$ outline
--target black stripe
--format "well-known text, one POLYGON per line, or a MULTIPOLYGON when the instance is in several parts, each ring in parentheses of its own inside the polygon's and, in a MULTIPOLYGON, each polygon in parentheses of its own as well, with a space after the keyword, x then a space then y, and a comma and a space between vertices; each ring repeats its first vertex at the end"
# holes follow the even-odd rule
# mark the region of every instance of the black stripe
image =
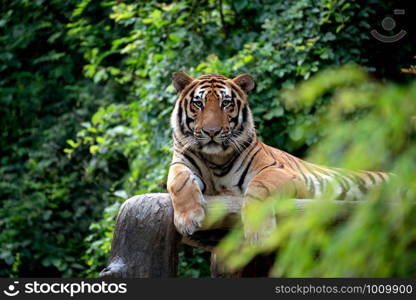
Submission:
POLYGON ((182 107, 179 103, 178 114, 177 118, 178 116, 180 130, 182 134, 185 134, 185 130, 184 125, 182 121, 182 117, 183 111, 182 107))
POLYGON ((180 188, 179 187, 176 191, 178 194, 185 186, 188 182, 189 180, 190 175, 189 174, 185 181, 180 188))
POLYGON ((351 174, 347 172, 345 172, 344 175, 345 176, 350 179, 355 183, 362 193, 366 193, 367 192, 366 183, 358 174, 351 174))
POLYGON ((308 193, 309 193, 311 198, 315 197, 315 188, 313 180, 308 177, 308 176, 303 173, 301 173, 303 177, 304 178, 308 193))
POLYGON ((244 108, 242 110, 243 118, 242 122, 239 127, 238 130, 236 130, 234 134, 235 134, 237 138, 239 136, 244 132, 245 126, 245 125, 247 122, 247 108, 245 105, 244 108))
MULTIPOLYGON (((293 162, 294 166, 295 165, 298 170, 302 172, 298 163, 292 156, 287 153, 283 152, 283 153, 289 161, 293 162)), ((291 165, 289 166, 293 168, 293 166, 291 165)))
POLYGON ((207 163, 209 168, 212 169, 221 169, 221 170, 226 168, 235 161, 235 159, 240 155, 236 154, 233 158, 234 159, 230 160, 224 164, 217 164, 210 161, 206 159, 205 160, 207 163))
POLYGON ((315 197, 315 188, 313 180, 311 179, 310 191, 309 189, 307 190, 311 193, 311 197, 315 197))
MULTIPOLYGON (((309 180, 307 176, 304 176, 306 175, 302 172, 300 173, 303 179, 309 193, 309 180)), ((313 188, 313 193, 311 193, 312 198, 314 195, 314 190, 313 188)), ((312 185, 313 187, 313 184, 312 185)))
POLYGON ((186 116, 186 120, 185 118, 186 125, 189 130, 191 130, 190 125, 191 123, 195 121, 195 120, 191 118, 187 115, 186 116))
MULTIPOLYGON (((191 101, 187 100, 185 106, 185 119, 186 125, 189 130, 191 130, 190 125, 191 122, 195 121, 195 120, 191 118, 188 114, 188 112, 187 108, 189 107, 189 108, 195 115, 195 109, 194 109, 191 101)), ((194 92, 193 90, 192 95, 194 92)))
POLYGON ((194 81, 196 82, 192 83, 189 85, 182 91, 181 95, 187 95, 189 92, 190 91, 198 85, 199 83, 198 81, 194 81))
POLYGON ((286 153, 285 152, 286 157, 295 164, 296 167, 302 176, 303 178, 308 191, 311 195, 311 197, 314 197, 315 195, 315 188, 314 183, 312 179, 310 181, 310 187, 309 184, 309 177, 305 175, 305 172, 301 169, 300 165, 297 160, 290 155, 286 153))
POLYGON ((254 194, 248 193, 244 196, 247 197, 249 197, 254 199, 262 201, 264 199, 262 199, 258 197, 253 195, 254 194))
POLYGON ((242 192, 242 187, 244 183, 246 176, 251 165, 255 156, 258 154, 261 149, 258 149, 253 155, 250 160, 245 169, 240 177, 240 178, 237 185, 241 192, 242 192))
POLYGON ((170 166, 177 165, 175 164, 180 164, 186 166, 188 169, 189 167, 189 166, 183 162, 174 162, 170 164, 170 166))
POLYGON ((205 84, 210 82, 209 81, 209 80, 203 80, 198 83, 201 85, 205 84))
POLYGON ((222 177, 228 174, 233 167, 234 166, 234 162, 240 157, 240 155, 237 151, 237 155, 235 155, 233 159, 229 161, 230 162, 223 166, 222 165, 221 172, 219 174, 214 172, 214 175, 218 177, 222 177))
POLYGON ((264 167, 260 169, 257 173, 258 174, 264 170, 264 169, 277 165, 277 163, 275 160, 273 163, 264 167))
POLYGON ((204 85, 199 87, 201 88, 199 89, 214 88, 224 88, 224 86, 220 85, 204 85))
POLYGON ((343 174, 338 174, 339 172, 334 170, 333 177, 334 175, 335 179, 341 186, 342 191, 340 195, 335 198, 338 200, 345 200, 349 187, 348 182, 347 183, 343 177, 343 174))
POLYGON ((174 144, 175 142, 178 143, 182 148, 183 146, 183 145, 177 137, 175 132, 173 132, 174 144))
POLYGON ((237 100, 236 94, 235 93, 232 89, 231 91, 231 100, 237 100))
POLYGON ((321 174, 322 173, 326 175, 330 176, 330 173, 325 169, 320 166, 316 166, 317 170, 318 168, 321 174))
POLYGON ((319 173, 318 173, 311 169, 313 168, 309 166, 305 162, 304 166, 312 176, 313 176, 318 180, 319 184, 319 188, 321 192, 322 195, 324 191, 324 181, 320 175, 319 177, 319 173))
POLYGON ((244 164, 244 163, 246 159, 256 147, 258 143, 258 140, 256 140, 256 142, 253 146, 245 156, 246 157, 242 158, 242 161, 240 165, 236 171, 234 172, 236 173, 241 169, 244 164))
POLYGON ((200 176, 202 176, 202 172, 200 168, 193 158, 188 155, 185 153, 181 155, 183 155, 198 171, 200 176))
POLYGON ((374 186, 376 183, 376 181, 372 173, 368 172, 366 172, 367 175, 371 181, 371 182, 374 186))
POLYGON ((234 87, 234 89, 237 93, 241 100, 242 99, 244 98, 244 95, 242 91, 240 90, 242 89, 236 88, 237 86, 238 85, 234 84, 236 87, 234 87))
POLYGON ((304 174, 303 170, 301 169, 299 164, 294 158, 287 154, 286 153, 286 157, 294 163, 297 169, 303 178, 304 181, 308 191, 309 192, 311 193, 311 197, 314 197, 315 191, 315 189, 313 185, 313 181, 312 183, 311 181, 312 191, 309 191, 310 187, 309 186, 309 181, 308 177, 304 174))
POLYGON ((235 94, 236 93, 232 92, 232 96, 231 101, 236 102, 237 104, 238 112, 238 116, 240 113, 240 111, 242 102, 240 100, 236 99, 235 94))
MULTIPOLYGON (((201 181, 203 185, 202 192, 204 194, 206 190, 206 185, 203 179, 198 175, 193 172, 193 175, 198 177, 200 181, 201 181)), ((188 168, 189 168, 192 172, 191 167, 189 167, 186 163, 182 162, 173 162, 175 163, 171 163, 170 166, 172 166, 178 164, 184 165, 184 166, 188 168)))
MULTIPOLYGON (((192 132, 189 126, 189 124, 185 124, 183 123, 182 121, 183 111, 182 104, 187 101, 185 100, 181 103, 179 103, 178 111, 178 115, 177 116, 179 120, 179 122, 180 132, 184 135, 188 136, 192 136, 192 132), (185 125, 187 126, 187 128, 185 128, 185 125)), ((189 118, 186 114, 185 123, 189 122, 189 118)))
POLYGON ((242 110, 242 125, 247 122, 248 118, 248 110, 247 105, 244 105, 243 109, 242 110))
POLYGON ((209 83, 210 85, 208 86, 211 86, 211 84, 216 83, 224 84, 224 81, 220 80, 221 79, 207 78, 202 78, 200 79, 204 79, 199 82, 200 85, 207 84, 209 83))
POLYGON ((315 172, 311 171, 312 175, 313 175, 317 178, 319 183, 319 187, 321 191, 321 194, 323 194, 325 190, 325 182, 322 177, 318 172, 315 172))
POLYGON ((382 172, 374 172, 381 178, 382 182, 387 180, 385 179, 387 178, 383 178, 385 177, 380 173, 382 172))
POLYGON ((234 127, 236 128, 238 124, 238 116, 239 118, 238 114, 236 117, 231 117, 229 121, 230 123, 234 123, 234 127))
POLYGON ((237 128, 239 124, 239 118, 241 110, 241 101, 235 100, 232 98, 231 102, 232 101, 235 101, 237 104, 237 112, 236 117, 231 117, 230 122, 234 122, 234 128, 237 128))
POLYGON ((196 89, 192 90, 193 91, 189 94, 189 98, 192 99, 194 98, 195 90, 196 89))

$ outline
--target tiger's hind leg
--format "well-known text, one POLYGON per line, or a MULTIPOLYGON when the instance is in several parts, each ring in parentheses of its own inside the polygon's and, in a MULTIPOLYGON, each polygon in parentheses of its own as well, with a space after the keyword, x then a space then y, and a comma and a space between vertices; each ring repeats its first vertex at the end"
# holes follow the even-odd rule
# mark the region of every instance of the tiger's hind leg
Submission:
POLYGON ((205 215, 205 209, 204 207, 205 201, 201 191, 200 182, 199 178, 186 166, 182 164, 175 164, 170 167, 168 177, 167 188, 171 197, 174 210, 174 223, 178 231, 183 235, 191 235, 200 227, 205 215))
POLYGON ((265 240, 276 227, 276 218, 274 212, 270 210, 260 226, 252 223, 253 217, 249 214, 255 214, 257 209, 264 205, 265 201, 272 196, 279 197, 303 197, 306 192, 306 187, 303 181, 300 180, 295 176, 279 168, 268 168, 255 175, 248 184, 244 197, 242 208, 242 220, 245 239, 247 243, 254 245, 258 244, 265 240))

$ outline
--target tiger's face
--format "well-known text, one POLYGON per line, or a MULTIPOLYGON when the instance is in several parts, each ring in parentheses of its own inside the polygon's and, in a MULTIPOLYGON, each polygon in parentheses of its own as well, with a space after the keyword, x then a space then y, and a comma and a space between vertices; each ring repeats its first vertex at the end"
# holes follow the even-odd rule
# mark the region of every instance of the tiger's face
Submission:
POLYGON ((254 133, 254 127, 251 114, 247 101, 247 95, 254 87, 254 82, 250 75, 244 74, 232 79, 216 74, 205 75, 194 79, 184 73, 175 73, 173 80, 173 84, 179 94, 172 116, 171 122, 175 141, 185 150, 189 148, 208 154, 216 154, 229 152, 235 150, 241 150, 247 140, 254 133))

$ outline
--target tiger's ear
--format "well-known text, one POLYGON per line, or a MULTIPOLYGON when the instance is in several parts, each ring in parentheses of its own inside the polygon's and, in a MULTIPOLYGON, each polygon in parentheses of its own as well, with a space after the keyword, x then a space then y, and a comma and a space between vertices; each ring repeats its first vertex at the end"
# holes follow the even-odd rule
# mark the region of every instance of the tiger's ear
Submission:
POLYGON ((234 83, 238 85, 242 90, 248 94, 248 93, 254 89, 255 85, 255 83, 253 79, 250 75, 246 74, 242 74, 236 77, 237 78, 232 79, 234 83))
POLYGON ((178 72, 173 74, 173 80, 172 78, 173 85, 179 94, 186 86, 188 86, 193 80, 193 78, 183 72, 178 72))

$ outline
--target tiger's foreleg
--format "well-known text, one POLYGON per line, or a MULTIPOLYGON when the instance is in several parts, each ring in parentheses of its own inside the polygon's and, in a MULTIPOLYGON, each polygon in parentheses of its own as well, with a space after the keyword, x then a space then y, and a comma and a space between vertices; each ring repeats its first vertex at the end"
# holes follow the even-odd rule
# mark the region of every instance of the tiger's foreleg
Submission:
POLYGON ((178 231, 183 235, 192 235, 201 225, 201 223, 205 216, 205 209, 204 207, 205 201, 201 191, 201 187, 202 183, 198 177, 193 172, 193 171, 183 164, 175 164, 170 167, 168 177, 167 188, 172 200, 174 211, 174 223, 178 231))
POLYGON ((245 239, 248 243, 254 245, 264 241, 276 227, 276 218, 273 211, 269 211, 269 212, 263 221, 262 219, 260 226, 252 223, 253 217, 249 214, 255 214, 257 209, 270 197, 303 197, 306 190, 305 184, 294 175, 286 172, 280 168, 267 168, 252 178, 248 184, 244 197, 241 213, 244 231, 245 239))

